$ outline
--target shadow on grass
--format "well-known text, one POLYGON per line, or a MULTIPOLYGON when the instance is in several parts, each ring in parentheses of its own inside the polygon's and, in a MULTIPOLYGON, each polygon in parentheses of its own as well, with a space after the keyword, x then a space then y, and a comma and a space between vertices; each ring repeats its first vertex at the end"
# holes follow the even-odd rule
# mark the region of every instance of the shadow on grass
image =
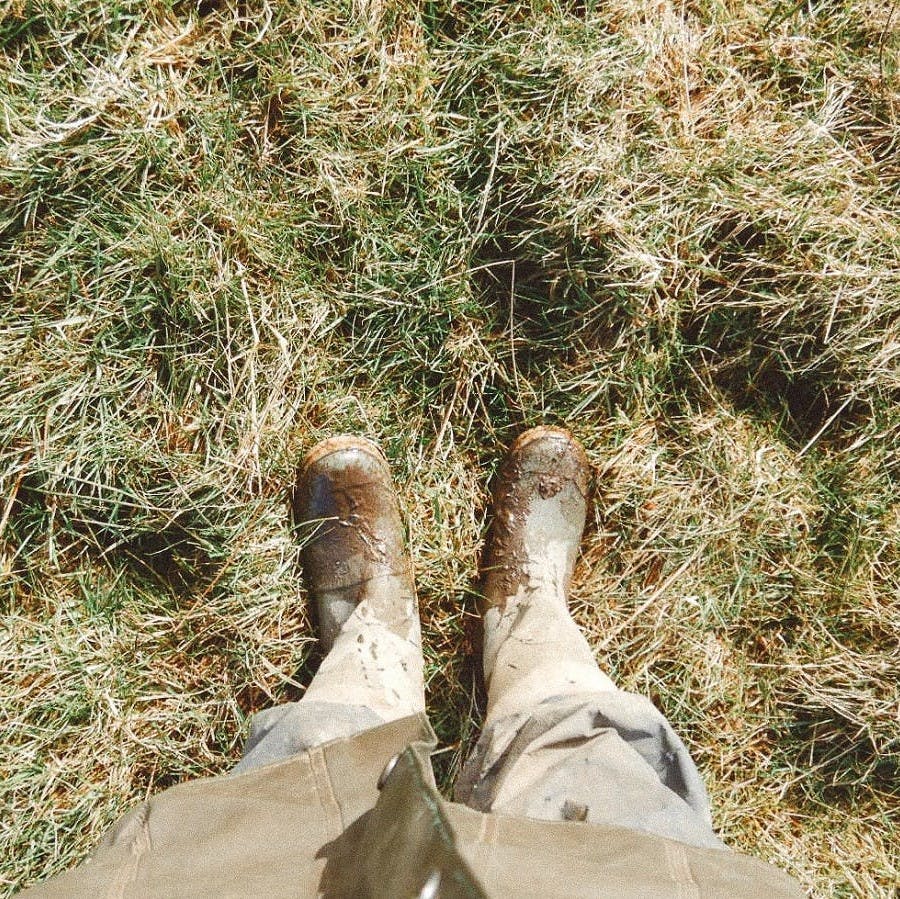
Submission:
POLYGON ((43 471, 33 471, 22 478, 10 507, 8 527, 13 539, 24 545, 52 541, 54 552, 75 556, 87 554, 114 571, 124 566, 137 577, 177 591, 197 589, 212 583, 222 564, 230 530, 222 515, 215 490, 204 488, 188 493, 186 505, 179 509, 159 508, 152 497, 167 495, 184 497, 185 491, 174 483, 153 486, 152 496, 135 496, 119 485, 93 483, 72 477, 53 483, 43 471))

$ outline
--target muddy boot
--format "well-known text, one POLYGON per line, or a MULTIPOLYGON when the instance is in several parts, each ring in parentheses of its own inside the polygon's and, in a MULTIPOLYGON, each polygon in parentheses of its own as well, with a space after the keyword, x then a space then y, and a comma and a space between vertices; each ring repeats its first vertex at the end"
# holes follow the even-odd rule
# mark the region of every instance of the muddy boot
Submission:
POLYGON ((581 446, 567 431, 540 426, 523 434, 514 443, 502 467, 495 492, 492 523, 483 565, 482 606, 484 632, 483 655, 484 675, 489 694, 486 725, 506 715, 527 710, 547 698, 589 691, 616 689, 611 680, 599 670, 588 643, 569 614, 567 594, 585 522, 591 469, 581 446))
POLYGON ((404 546, 403 527, 387 461, 374 443, 353 436, 334 437, 316 446, 300 466, 294 499, 294 516, 301 542, 304 579, 317 612, 320 638, 327 655, 303 699, 370 706, 385 721, 424 710, 424 698, 420 627, 410 558, 404 546))

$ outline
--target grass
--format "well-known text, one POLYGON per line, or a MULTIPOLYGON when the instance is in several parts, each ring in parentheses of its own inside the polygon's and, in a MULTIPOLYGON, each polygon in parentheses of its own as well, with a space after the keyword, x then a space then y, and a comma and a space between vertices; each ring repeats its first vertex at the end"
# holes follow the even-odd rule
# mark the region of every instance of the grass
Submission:
POLYGON ((251 713, 303 693, 315 654, 285 501, 296 459, 318 439, 345 430, 379 439, 391 459, 408 519, 422 605, 432 718, 448 751, 437 757, 441 783, 450 784, 479 720, 470 659, 473 593, 492 472, 509 441, 527 425, 564 422, 581 437, 597 470, 596 502, 574 588, 573 605, 603 664, 624 687, 651 695, 689 744, 710 786, 716 825, 733 847, 780 864, 818 897, 892 897, 900 876, 899 632, 900 302, 898 15, 890 3, 597 2, 271 2, 267 0, 5 0, 0 3, 0 721, 0 888, 12 892, 84 859, 105 829, 133 802, 182 779, 224 772, 237 759, 251 713))

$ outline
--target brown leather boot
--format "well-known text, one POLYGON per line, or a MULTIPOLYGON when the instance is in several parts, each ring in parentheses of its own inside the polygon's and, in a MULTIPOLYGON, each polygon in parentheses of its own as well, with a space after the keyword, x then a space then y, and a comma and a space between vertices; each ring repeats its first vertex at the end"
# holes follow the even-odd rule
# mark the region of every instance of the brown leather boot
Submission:
POLYGON ((301 552, 305 583, 317 610, 320 639, 326 652, 330 650, 340 630, 357 607, 365 601, 367 614, 375 617, 398 636, 418 640, 419 629, 418 612, 410 558, 404 546, 403 524, 387 461, 376 444, 355 436, 336 436, 317 445, 299 466, 293 506, 294 517, 303 545, 301 552))

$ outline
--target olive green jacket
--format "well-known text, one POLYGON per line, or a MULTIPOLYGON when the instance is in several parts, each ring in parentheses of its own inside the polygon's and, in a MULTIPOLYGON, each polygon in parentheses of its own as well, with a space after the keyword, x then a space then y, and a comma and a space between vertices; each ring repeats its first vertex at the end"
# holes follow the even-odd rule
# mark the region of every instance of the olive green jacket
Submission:
POLYGON ((369 730, 353 738, 335 741, 247 773, 185 783, 154 797, 129 814, 108 835, 89 862, 21 895, 97 899, 101 897, 306 897, 507 896, 564 897, 775 899, 802 896, 798 886, 782 872, 760 861, 728 851, 697 848, 633 830, 574 822, 545 822, 484 813, 442 799, 436 791, 428 756, 435 740, 425 717, 411 717, 369 730))

